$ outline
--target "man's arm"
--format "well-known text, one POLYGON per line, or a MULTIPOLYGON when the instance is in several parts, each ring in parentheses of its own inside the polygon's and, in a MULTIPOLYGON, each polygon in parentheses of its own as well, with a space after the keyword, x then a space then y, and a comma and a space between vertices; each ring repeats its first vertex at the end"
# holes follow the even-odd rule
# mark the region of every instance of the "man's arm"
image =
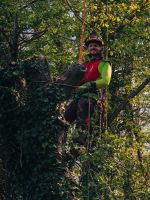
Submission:
POLYGON ((98 68, 98 70, 101 75, 100 79, 97 79, 96 82, 96 87, 98 88, 102 88, 109 85, 111 78, 112 72, 112 68, 109 62, 103 62, 105 63, 101 63, 98 68))

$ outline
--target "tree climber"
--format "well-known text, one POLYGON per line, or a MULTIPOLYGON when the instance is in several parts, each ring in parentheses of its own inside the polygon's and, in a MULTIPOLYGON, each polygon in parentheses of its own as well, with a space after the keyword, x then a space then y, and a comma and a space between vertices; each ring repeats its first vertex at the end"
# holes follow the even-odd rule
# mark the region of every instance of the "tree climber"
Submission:
POLYGON ((93 32, 89 36, 85 41, 85 45, 87 50, 89 54, 87 56, 87 61, 83 63, 84 66, 87 70, 82 80, 82 85, 77 88, 76 91, 74 99, 72 100, 66 108, 64 116, 67 121, 70 122, 77 120, 77 127, 81 127, 84 130, 88 130, 89 126, 89 112, 90 112, 90 116, 93 114, 96 103, 98 99, 97 93, 97 89, 104 88, 109 85, 111 78, 112 71, 111 66, 112 65, 108 62, 103 60, 102 52, 103 50, 103 45, 102 40, 97 34, 93 32), (90 107, 90 111, 89 110, 90 107))

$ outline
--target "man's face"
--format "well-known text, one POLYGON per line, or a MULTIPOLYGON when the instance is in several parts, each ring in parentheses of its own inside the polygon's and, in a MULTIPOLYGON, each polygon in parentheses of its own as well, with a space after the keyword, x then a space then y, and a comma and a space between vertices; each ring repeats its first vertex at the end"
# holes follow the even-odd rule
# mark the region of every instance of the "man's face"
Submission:
POLYGON ((93 42, 89 43, 89 44, 87 48, 87 51, 92 55, 94 55, 99 54, 102 49, 102 45, 101 47, 98 43, 94 42, 93 42))

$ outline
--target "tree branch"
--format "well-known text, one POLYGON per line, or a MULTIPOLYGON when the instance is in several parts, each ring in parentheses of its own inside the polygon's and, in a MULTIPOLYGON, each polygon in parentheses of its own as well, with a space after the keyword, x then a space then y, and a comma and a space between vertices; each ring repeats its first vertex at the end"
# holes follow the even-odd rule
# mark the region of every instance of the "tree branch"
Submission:
MULTIPOLYGON (((81 18, 80 15, 78 15, 76 10, 74 10, 69 0, 65 0, 66 4, 71 10, 76 18, 81 22, 83 22, 82 16, 81 18)), ((86 22, 85 20, 85 24, 89 24, 86 22)))
POLYGON ((38 39, 44 35, 48 30, 46 27, 44 30, 38 32, 32 33, 31 32, 32 37, 30 39, 26 39, 22 37, 20 37, 21 39, 19 44, 21 47, 22 48, 21 44, 22 45, 25 44, 26 45, 33 41, 38 39))
POLYGON ((10 42, 11 44, 10 49, 11 61, 15 61, 16 63, 18 55, 18 51, 19 45, 18 47, 19 32, 18 16, 17 12, 14 17, 14 25, 13 30, 12 34, 13 32, 10 42))
POLYGON ((123 109, 126 105, 128 101, 132 98, 134 98, 137 94, 141 92, 141 91, 150 81, 150 76, 149 76, 140 84, 142 85, 140 85, 136 88, 128 95, 127 96, 122 103, 120 103, 110 117, 108 121, 109 126, 110 125, 116 117, 117 117, 121 110, 123 110, 123 109))

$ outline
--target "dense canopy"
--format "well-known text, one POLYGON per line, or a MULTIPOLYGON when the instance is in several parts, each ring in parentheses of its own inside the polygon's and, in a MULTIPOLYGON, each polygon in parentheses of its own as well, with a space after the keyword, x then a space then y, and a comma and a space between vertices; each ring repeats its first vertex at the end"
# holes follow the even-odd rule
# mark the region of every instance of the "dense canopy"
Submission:
MULTIPOLYGON (((101 36, 104 42, 104 58, 108 52, 108 58, 112 64, 113 74, 111 83, 107 93, 107 126, 104 132, 97 121, 97 117, 92 119, 93 127, 93 136, 96 140, 96 145, 89 148, 82 149, 77 159, 70 157, 70 149, 77 147, 71 140, 77 131, 74 126, 66 124, 62 121, 63 107, 65 99, 62 88, 51 83, 73 62, 78 63, 83 7, 83 1, 71 0, 2 0, 0 10, 0 36, 1 40, 0 47, 0 133, 0 199, 5 200, 44 200, 58 199, 71 200, 80 200, 84 199, 91 200, 113 200, 133 200, 146 200, 150 199, 150 163, 149 128, 150 122, 149 85, 150 79, 149 60, 149 43, 150 39, 149 18, 149 0, 87 0, 85 27, 85 37, 94 30, 101 36), (58 140, 62 135, 67 138, 61 147, 58 140)), ((86 55, 86 48, 82 54, 86 55)))

